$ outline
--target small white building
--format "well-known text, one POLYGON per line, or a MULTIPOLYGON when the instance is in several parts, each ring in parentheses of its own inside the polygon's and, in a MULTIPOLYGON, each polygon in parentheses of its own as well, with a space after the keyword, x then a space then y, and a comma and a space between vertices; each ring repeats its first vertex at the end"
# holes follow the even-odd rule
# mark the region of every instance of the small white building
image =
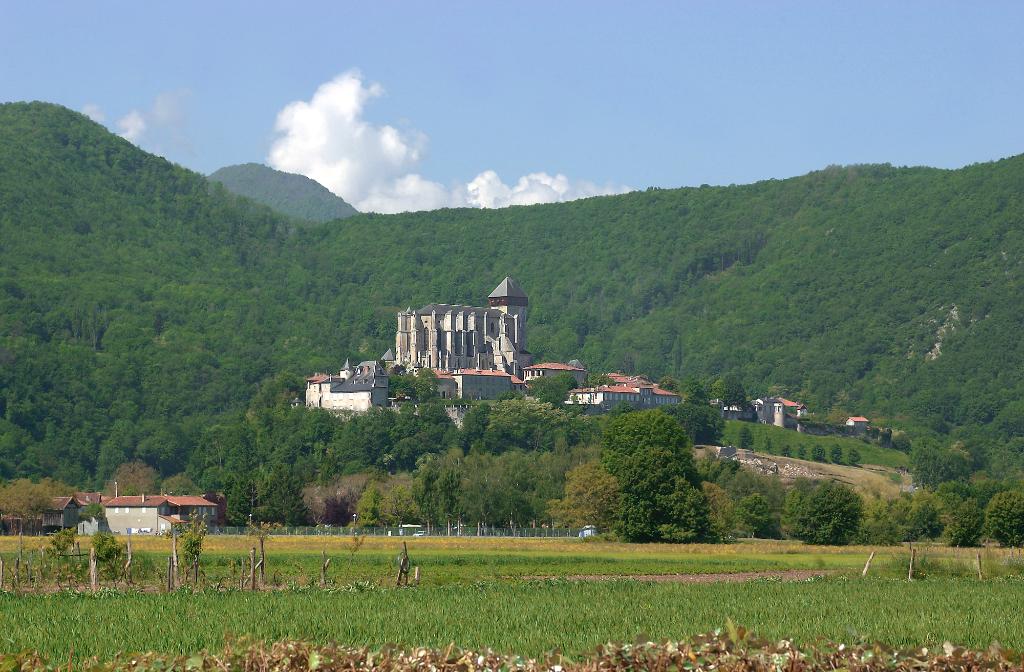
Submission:
POLYGON ((317 374, 307 378, 306 399, 306 407, 340 411, 364 412, 375 406, 384 407, 388 405, 388 375, 376 361, 364 361, 353 369, 347 361, 337 375, 317 374))
POLYGON ((848 418, 845 424, 848 429, 851 433, 858 434, 866 433, 869 425, 869 421, 867 418, 860 416, 854 416, 848 418))
POLYGON ((610 410, 621 403, 626 403, 638 409, 649 409, 667 405, 680 403, 680 396, 650 383, 641 383, 636 385, 617 384, 594 387, 572 389, 569 394, 569 398, 565 403, 571 405, 583 405, 593 412, 600 412, 610 410))

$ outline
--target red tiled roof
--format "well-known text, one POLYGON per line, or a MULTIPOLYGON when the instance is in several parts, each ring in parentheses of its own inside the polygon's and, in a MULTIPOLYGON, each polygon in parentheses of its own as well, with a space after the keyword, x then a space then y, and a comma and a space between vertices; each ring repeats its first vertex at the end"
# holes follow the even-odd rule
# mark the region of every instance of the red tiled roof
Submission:
POLYGON ((76 492, 73 496, 76 502, 81 506, 92 504, 102 503, 103 499, 103 496, 101 492, 76 492))
POLYGON ((524 385, 525 383, 526 382, 522 380, 515 376, 511 376, 511 380, 512 384, 519 385, 524 385))
POLYGON ((677 393, 662 389, 662 388, 655 386, 653 389, 653 393, 657 395, 666 396, 674 396, 678 397, 679 395, 677 393))
POLYGON ((454 377, 451 372, 439 369, 431 369, 435 375, 439 379, 453 379, 454 377))
POLYGON ((177 516, 165 516, 161 515, 160 518, 165 520, 173 524, 186 524, 187 522, 186 520, 181 518, 177 516))
POLYGON ((176 506, 216 506, 216 504, 200 496, 167 496, 166 499, 169 504, 176 506))
POLYGON ((848 422, 864 422, 866 423, 870 421, 866 418, 861 416, 855 416, 853 417, 849 417, 847 421, 848 422))
POLYGON ((578 371, 586 371, 583 368, 561 363, 553 362, 543 363, 524 367, 524 370, 533 370, 546 369, 555 370, 578 371))
POLYGON ((163 496, 131 496, 129 495, 116 497, 109 499, 104 502, 104 506, 144 507, 149 508, 154 508, 166 502, 167 498, 163 496))
POLYGON ((511 378, 512 376, 504 371, 492 370, 470 369, 463 369, 455 372, 453 375, 457 376, 460 375, 472 375, 491 376, 506 377, 511 378))

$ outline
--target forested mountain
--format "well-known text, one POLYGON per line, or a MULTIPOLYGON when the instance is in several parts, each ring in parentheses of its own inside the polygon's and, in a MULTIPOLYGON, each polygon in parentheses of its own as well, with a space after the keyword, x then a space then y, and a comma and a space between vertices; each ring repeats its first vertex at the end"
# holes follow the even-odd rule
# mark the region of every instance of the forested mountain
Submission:
POLYGON ((358 213, 355 208, 317 182, 305 176, 278 171, 262 164, 249 163, 222 168, 211 174, 207 179, 223 184, 228 191, 266 205, 278 212, 300 220, 319 223, 346 218, 358 213))
MULTIPOLYGON (((306 372, 336 368, 347 357, 376 357, 393 343, 396 310, 433 301, 479 303, 504 275, 514 276, 530 295, 529 348, 542 359, 580 358, 594 370, 622 369, 656 376, 737 372, 754 392, 774 390, 804 401, 818 412, 855 413, 951 440, 997 444, 1024 453, 1024 303, 1021 299, 1024 250, 1024 156, 953 170, 875 166, 832 167, 800 177, 741 186, 657 190, 541 206, 348 217, 344 226, 303 226, 135 147, 83 116, 52 104, 0 104, 0 476, 51 475, 76 483, 99 482, 126 459, 141 458, 168 474, 177 473, 202 443, 205 462, 218 462, 218 443, 204 434, 213 423, 242 414, 267 380, 296 381, 306 372)), ((247 441, 264 441, 257 426, 247 441)))

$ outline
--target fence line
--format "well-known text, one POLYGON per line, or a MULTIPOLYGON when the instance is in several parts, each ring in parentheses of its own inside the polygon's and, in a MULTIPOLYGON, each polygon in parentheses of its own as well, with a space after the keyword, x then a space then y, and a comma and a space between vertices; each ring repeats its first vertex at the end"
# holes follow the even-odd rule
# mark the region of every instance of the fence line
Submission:
MULTIPOLYGON (((279 536, 386 536, 459 537, 487 537, 558 538, 579 537, 581 530, 577 528, 544 528, 540 527, 502 528, 483 526, 464 526, 459 531, 454 525, 450 531, 445 526, 428 528, 324 526, 277 527, 269 534, 279 536)), ((208 533, 219 535, 247 535, 250 528, 237 526, 211 527, 208 533)))

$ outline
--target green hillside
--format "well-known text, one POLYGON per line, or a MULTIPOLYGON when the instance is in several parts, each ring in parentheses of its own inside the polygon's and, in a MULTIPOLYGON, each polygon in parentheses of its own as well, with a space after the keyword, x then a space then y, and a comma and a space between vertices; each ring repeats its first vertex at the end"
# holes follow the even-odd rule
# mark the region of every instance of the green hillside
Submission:
POLYGON ((740 433, 744 427, 749 431, 752 441, 750 448, 760 453, 810 460, 814 460, 814 448, 822 447, 827 462, 838 464, 869 464, 890 467, 907 467, 909 462, 907 454, 891 448, 885 448, 873 443, 852 437, 836 436, 816 436, 769 425, 736 421, 726 421, 722 442, 727 445, 742 445, 740 433), (834 448, 838 448, 842 456, 842 460, 835 462, 832 458, 834 448), (860 457, 856 460, 850 460, 851 452, 860 457))
POLYGON ((299 220, 321 223, 344 218, 357 214, 356 209, 317 182, 305 176, 278 171, 262 164, 249 163, 221 168, 209 176, 209 180, 221 183, 230 192, 246 197, 270 207, 276 211, 299 220))
POLYGON ((708 376, 734 370, 753 394, 772 391, 805 401, 818 415, 852 413, 965 443, 977 468, 1019 469, 1024 462, 1024 302, 1020 301, 1024 250, 1024 156, 953 170, 857 166, 744 186, 657 190, 558 204, 490 210, 450 210, 398 215, 355 215, 343 225, 292 226, 293 221, 208 183, 205 178, 143 152, 80 115, 52 104, 0 104, 0 475, 54 475, 76 482, 106 475, 125 458, 141 457, 168 473, 178 472, 211 421, 245 410, 263 381, 336 367, 347 357, 376 357, 392 344, 396 310, 433 301, 479 303, 505 274, 517 278, 530 296, 529 349, 543 359, 580 358, 593 369, 708 376))

